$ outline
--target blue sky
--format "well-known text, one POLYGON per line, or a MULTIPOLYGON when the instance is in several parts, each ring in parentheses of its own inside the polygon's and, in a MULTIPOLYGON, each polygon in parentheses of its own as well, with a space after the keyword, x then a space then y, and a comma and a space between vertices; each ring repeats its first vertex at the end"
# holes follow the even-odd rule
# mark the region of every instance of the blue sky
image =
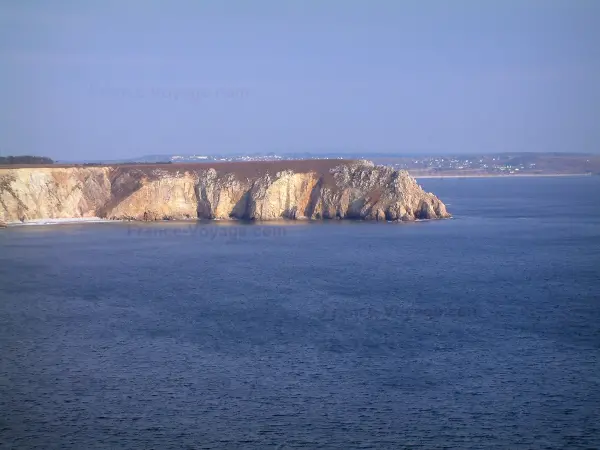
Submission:
POLYGON ((201 1, 30 1, 0 1, 0 154, 39 154, 61 159, 119 158, 166 153, 222 153, 276 151, 336 151, 430 153, 528 151, 600 152, 600 26, 600 2, 593 0, 453 0, 411 0, 201 1))

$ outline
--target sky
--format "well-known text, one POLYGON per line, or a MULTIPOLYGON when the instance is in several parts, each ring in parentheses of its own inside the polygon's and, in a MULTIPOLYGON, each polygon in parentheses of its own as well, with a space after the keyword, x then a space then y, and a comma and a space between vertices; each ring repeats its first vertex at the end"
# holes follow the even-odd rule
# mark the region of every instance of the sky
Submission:
POLYGON ((540 151, 600 153, 600 1, 592 0, 269 0, 188 0, 18 1, 0 0, 0 156, 23 154, 46 155, 61 160, 125 158, 153 154, 215 154, 267 152, 334 152, 435 154, 540 151))

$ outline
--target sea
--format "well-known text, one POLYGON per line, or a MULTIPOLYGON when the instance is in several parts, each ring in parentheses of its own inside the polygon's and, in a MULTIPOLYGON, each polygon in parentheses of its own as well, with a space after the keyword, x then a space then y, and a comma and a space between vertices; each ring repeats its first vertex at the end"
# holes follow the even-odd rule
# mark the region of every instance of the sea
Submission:
POLYGON ((262 223, 223 222, 97 223, 10 227, 0 231, 0 448, 12 449, 494 449, 600 449, 600 176, 541 177, 422 179, 419 184, 445 201, 453 219, 403 224, 341 221, 262 223))

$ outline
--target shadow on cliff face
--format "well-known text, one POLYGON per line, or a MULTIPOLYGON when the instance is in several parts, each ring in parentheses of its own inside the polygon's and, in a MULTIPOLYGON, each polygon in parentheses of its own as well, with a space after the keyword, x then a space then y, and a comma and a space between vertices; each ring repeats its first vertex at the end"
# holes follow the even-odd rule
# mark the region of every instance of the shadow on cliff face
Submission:
POLYGON ((304 217, 312 218, 321 195, 321 191, 323 186, 323 177, 321 176, 311 191, 309 201, 304 211, 304 217))
POLYGON ((131 195, 142 187, 142 181, 145 173, 139 170, 123 169, 119 167, 111 173, 110 178, 111 193, 110 198, 107 203, 99 208, 97 212, 99 218, 107 218, 108 214, 126 198, 131 195))
POLYGON ((234 218, 244 220, 250 220, 248 209, 248 205, 250 200, 250 191, 246 191, 241 197, 239 201, 235 205, 232 210, 230 214, 230 218, 234 218))
POLYGON ((197 206, 196 211, 198 219, 213 219, 212 208, 205 188, 198 183, 195 187, 196 196, 197 200, 197 206))
POLYGON ((445 218, 451 216, 443 208, 441 202, 433 199, 425 199, 421 201, 419 206, 415 212, 415 218, 423 220, 428 219, 445 218))
POLYGON ((19 220, 24 221, 25 215, 28 210, 27 206, 23 203, 19 197, 12 188, 12 184, 16 179, 14 175, 10 174, 0 177, 0 204, 8 216, 9 208, 3 199, 4 193, 8 193, 16 201, 19 220))

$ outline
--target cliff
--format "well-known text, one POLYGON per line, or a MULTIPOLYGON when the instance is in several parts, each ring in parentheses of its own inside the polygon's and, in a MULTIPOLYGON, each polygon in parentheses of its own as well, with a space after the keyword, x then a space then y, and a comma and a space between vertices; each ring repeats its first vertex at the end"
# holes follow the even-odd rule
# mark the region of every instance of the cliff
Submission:
POLYGON ((318 160, 199 164, 142 165, 89 167, 71 166, 0 168, 0 220, 8 223, 38 219, 98 217, 113 219, 151 220, 204 218, 209 219, 230 219, 271 220, 284 218, 291 219, 335 219, 400 220, 431 219, 449 217, 444 204, 433 194, 425 192, 408 173, 362 161, 318 160))

